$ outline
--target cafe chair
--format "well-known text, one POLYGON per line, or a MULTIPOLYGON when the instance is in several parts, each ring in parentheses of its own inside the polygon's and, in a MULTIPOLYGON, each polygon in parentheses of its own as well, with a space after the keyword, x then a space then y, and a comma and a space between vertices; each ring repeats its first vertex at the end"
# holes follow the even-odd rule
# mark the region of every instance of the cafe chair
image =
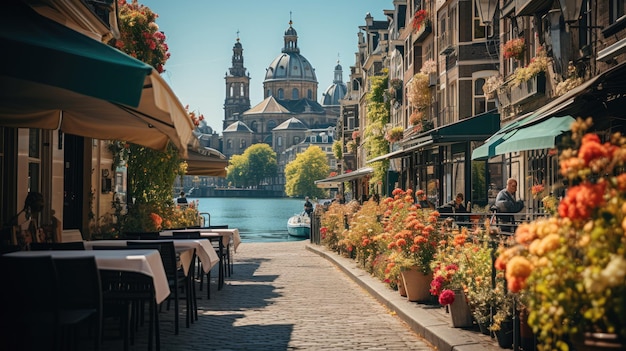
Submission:
MULTIPOLYGON (((201 232, 199 231, 172 231, 172 237, 176 239, 202 239, 201 232)), ((196 269, 197 273, 195 273, 199 278, 199 290, 202 291, 203 289, 204 277, 202 269, 202 265, 197 256, 192 262, 196 262, 196 269)), ((209 288, 210 280, 210 270, 207 274, 207 299, 210 299, 210 286, 209 288)), ((195 286, 195 277, 196 276, 192 277, 192 282, 195 286)), ((199 228, 198 226, 194 228, 199 228)), ((195 295, 195 289, 194 292, 195 295)))
POLYGON ((111 270, 100 270, 101 285, 102 285, 103 310, 107 315, 114 314, 120 317, 124 351, 128 351, 131 343, 134 343, 134 335, 133 328, 131 328, 132 320, 138 318, 137 314, 133 315, 136 306, 142 305, 147 302, 149 305, 149 319, 148 350, 152 350, 153 340, 154 339, 157 351, 160 351, 160 334, 158 314, 156 307, 156 300, 155 289, 152 277, 139 273, 135 272, 111 270))
POLYGON ((75 242, 53 243, 34 243, 34 242, 30 244, 30 250, 33 251, 57 250, 85 250, 84 242, 80 241, 75 242))
MULTIPOLYGON (((179 306, 180 298, 179 294, 181 289, 185 289, 188 296, 189 294, 188 278, 178 268, 178 266, 175 247, 173 241, 152 242, 128 241, 126 245, 130 248, 153 249, 157 249, 160 253, 170 289, 173 293, 175 320, 175 334, 179 335, 179 306)), ((191 312, 189 306, 191 298, 187 297, 187 318, 189 321, 189 316, 191 312)), ((171 298, 171 294, 167 306, 169 308, 171 298)))
MULTIPOLYGON (((91 308, 79 308, 69 303, 62 294, 68 292, 61 287, 62 282, 66 282, 62 277, 68 277, 72 275, 60 275, 56 263, 49 255, 38 257, 0 257, 0 277, 4 288, 0 290, 0 307, 2 312, 0 316, 0 327, 2 331, 0 339, 0 349, 7 350, 71 350, 75 344, 74 335, 74 328, 80 323, 87 320, 95 314, 91 308)), ((98 343, 96 349, 99 349, 99 341, 96 337, 98 343)), ((77 280, 76 276, 68 279, 77 280)), ((88 279, 81 279, 81 283, 88 279)))
POLYGON ((69 314, 73 314, 74 318, 87 319, 91 319, 95 326, 95 350, 100 350, 102 331, 102 291, 100 274, 94 257, 80 257, 78 258, 58 258, 54 260, 57 274, 60 291, 59 297, 61 309, 69 314))

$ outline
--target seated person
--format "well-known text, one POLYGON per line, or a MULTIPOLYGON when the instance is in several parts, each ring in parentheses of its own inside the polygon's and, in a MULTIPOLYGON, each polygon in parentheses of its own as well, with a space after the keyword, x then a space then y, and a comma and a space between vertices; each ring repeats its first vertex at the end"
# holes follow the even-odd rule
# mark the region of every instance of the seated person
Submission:
POLYGON ((180 196, 177 200, 177 204, 180 206, 187 206, 188 204, 188 202, 185 196, 185 195, 184 191, 181 191, 180 196))
MULTIPOLYGON (((440 213, 468 213, 463 202, 464 200, 464 196, 462 193, 458 193, 455 198, 455 199, 442 206, 438 209, 440 213)), ((456 221, 462 222, 467 221, 467 216, 453 216, 456 221)))
POLYGON ((428 199, 426 193, 422 190, 418 190, 416 194, 417 196, 418 203, 422 209, 435 209, 435 205, 430 201, 428 199))

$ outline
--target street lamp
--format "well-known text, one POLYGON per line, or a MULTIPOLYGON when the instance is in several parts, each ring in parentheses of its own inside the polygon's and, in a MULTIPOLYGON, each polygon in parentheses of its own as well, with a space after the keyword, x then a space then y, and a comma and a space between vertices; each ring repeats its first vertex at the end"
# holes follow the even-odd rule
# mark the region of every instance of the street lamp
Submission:
POLYGON ((566 22, 571 25, 572 24, 580 19, 580 16, 583 0, 559 0, 563 17, 566 22))
POLYGON ((498 0, 478 0, 476 3, 478 10, 480 20, 483 24, 488 25, 492 24, 496 9, 498 5, 498 0))

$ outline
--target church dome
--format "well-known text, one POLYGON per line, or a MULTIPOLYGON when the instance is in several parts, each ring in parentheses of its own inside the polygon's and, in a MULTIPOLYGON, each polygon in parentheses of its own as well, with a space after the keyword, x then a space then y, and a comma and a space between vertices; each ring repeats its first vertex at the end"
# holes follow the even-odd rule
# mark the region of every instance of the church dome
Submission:
POLYGON ((329 86, 326 90, 322 95, 322 100, 321 105, 327 106, 340 105, 339 101, 345 97, 347 93, 347 87, 345 83, 343 83, 342 71, 342 67, 338 62, 335 67, 333 84, 329 86))
POLYGON ((297 32, 292 26, 292 21, 289 21, 289 27, 284 34, 284 46, 281 54, 276 57, 269 66, 266 71, 265 82, 280 80, 292 80, 309 81, 317 83, 317 80, 314 69, 308 60, 300 54, 300 50, 297 45, 297 32))

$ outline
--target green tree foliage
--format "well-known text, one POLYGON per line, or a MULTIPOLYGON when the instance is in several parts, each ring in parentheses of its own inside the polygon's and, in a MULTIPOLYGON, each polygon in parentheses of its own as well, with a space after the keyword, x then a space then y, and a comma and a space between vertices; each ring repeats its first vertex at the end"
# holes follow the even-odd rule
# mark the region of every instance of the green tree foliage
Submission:
POLYGON ((258 186, 263 180, 277 175, 277 155, 268 144, 261 143, 252 145, 246 149, 242 155, 233 155, 229 161, 227 180, 237 187, 258 186))
POLYGON ((248 165, 247 158, 242 155, 232 155, 229 161, 229 165, 227 168, 227 180, 231 183, 236 187, 244 187, 248 186, 248 165))
POLYGON ((251 185, 258 186, 264 179, 276 176, 277 174, 277 156, 274 150, 268 144, 262 143, 252 145, 245 150, 243 155, 247 158, 248 164, 248 177, 251 185))
MULTIPOLYGON (((364 147, 367 151, 368 159, 383 155, 389 152, 389 143, 385 138, 385 126, 390 120, 390 104, 385 98, 385 94, 388 84, 388 75, 370 77, 371 89, 367 96, 367 102, 366 127, 364 131, 364 147)), ((381 182, 385 179, 385 174, 388 167, 388 160, 373 163, 374 172, 370 180, 370 184, 375 184, 381 182)))
POLYGON ((324 151, 318 146, 310 146, 306 151, 297 155, 295 160, 289 163, 285 168, 285 174, 286 178, 285 191, 288 196, 293 197, 311 196, 312 197, 327 197, 327 191, 316 186, 315 181, 327 177, 329 170, 328 160, 324 151))

